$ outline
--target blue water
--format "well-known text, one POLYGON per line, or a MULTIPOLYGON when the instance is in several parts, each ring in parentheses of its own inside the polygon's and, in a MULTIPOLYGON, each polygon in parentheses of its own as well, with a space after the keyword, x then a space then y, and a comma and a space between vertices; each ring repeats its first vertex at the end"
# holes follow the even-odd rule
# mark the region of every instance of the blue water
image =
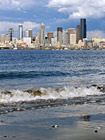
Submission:
POLYGON ((105 86, 105 51, 103 50, 92 51, 92 50, 85 51, 81 50, 71 51, 45 51, 23 50, 1 50, 0 53, 0 138, 12 140, 12 139, 21 140, 31 140, 35 139, 46 140, 52 140, 57 139, 64 140, 88 140, 104 140, 105 138, 105 86), (52 128, 52 126, 57 124, 59 128, 52 128), (96 128, 98 132, 95 133, 96 128))
POLYGON ((79 87, 81 85, 90 85, 95 84, 100 85, 104 85, 105 79, 105 52, 104 50, 96 51, 82 51, 78 50, 74 51, 44 51, 24 50, 2 50, 4 51, 0 51, 0 88, 3 89, 24 89, 35 88, 37 89, 41 87, 48 88, 61 88, 65 86, 75 86, 79 87))

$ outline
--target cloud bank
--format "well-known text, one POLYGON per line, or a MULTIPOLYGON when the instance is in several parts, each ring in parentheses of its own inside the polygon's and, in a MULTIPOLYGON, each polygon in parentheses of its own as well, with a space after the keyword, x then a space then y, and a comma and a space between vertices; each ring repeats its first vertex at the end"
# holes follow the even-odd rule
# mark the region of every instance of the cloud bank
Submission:
POLYGON ((28 9, 37 4, 36 1, 37 0, 0 0, 0 10, 20 10, 24 9, 24 10, 28 9))
POLYGON ((33 29, 39 29, 40 26, 41 25, 33 22, 28 21, 21 23, 15 22, 17 23, 5 21, 1 21, 0 24, 0 32, 8 32, 8 29, 11 28, 13 28, 16 32, 18 29, 18 25, 21 24, 23 25, 24 30, 33 29))
POLYGON ((87 34, 88 38, 92 38, 97 37, 95 38, 101 37, 105 38, 105 32, 104 32, 100 30, 96 30, 92 31, 88 31, 87 34))
POLYGON ((49 0, 49 2, 47 6, 47 7, 52 8, 57 8, 58 12, 62 12, 67 13, 69 14, 69 18, 76 18, 74 19, 83 18, 98 18, 105 17, 105 0, 100 0, 102 1, 96 0, 84 0, 86 1, 82 0, 49 0))

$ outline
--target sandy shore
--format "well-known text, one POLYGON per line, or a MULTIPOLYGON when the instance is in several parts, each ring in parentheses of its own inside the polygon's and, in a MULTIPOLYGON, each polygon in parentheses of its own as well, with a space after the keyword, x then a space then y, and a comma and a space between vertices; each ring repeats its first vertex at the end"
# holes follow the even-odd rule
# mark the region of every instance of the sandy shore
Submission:
POLYGON ((105 114, 103 110, 104 110, 104 106, 93 104, 94 105, 89 105, 85 104, 87 105, 79 105, 63 106, 59 107, 45 108, 34 110, 28 110, 20 112, 14 112, 7 114, 2 114, 0 117, 0 140, 50 140, 105 140, 105 114), (55 129, 52 125, 57 125, 55 129))

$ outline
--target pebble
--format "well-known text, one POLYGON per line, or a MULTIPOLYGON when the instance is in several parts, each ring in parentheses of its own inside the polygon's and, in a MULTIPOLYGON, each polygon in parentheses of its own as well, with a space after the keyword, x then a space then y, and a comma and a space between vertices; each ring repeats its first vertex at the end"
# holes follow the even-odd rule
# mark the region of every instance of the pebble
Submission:
POLYGON ((98 133, 98 130, 93 131, 96 133, 98 133))
POLYGON ((58 125, 53 125, 50 127, 54 128, 58 128, 58 125))

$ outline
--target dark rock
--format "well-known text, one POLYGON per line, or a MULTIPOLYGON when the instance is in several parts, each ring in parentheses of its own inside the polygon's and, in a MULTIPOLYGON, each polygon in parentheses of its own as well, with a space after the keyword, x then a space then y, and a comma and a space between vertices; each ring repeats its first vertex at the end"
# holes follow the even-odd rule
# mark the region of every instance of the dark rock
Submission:
POLYGON ((54 128, 58 128, 58 125, 53 125, 50 127, 54 128))
POLYGON ((96 133, 98 133, 98 130, 93 131, 96 133))

